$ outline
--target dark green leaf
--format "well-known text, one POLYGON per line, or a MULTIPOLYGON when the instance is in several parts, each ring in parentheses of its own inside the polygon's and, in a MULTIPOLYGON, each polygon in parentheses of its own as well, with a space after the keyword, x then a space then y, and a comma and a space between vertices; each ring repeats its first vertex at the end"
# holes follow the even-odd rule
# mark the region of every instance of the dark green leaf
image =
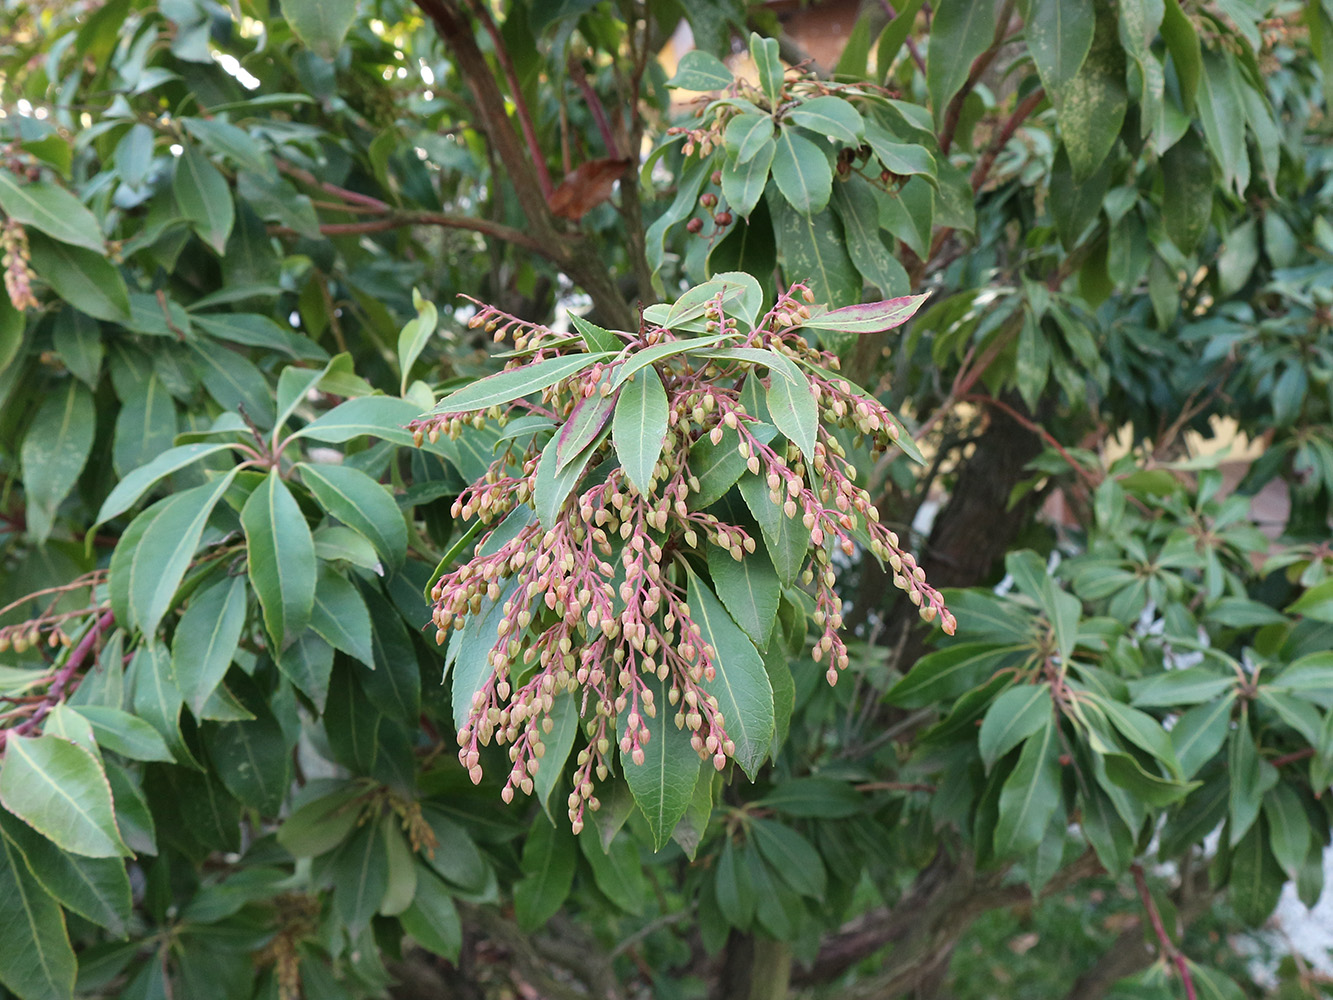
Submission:
POLYGON ((513 892, 515 916, 520 927, 530 933, 545 923, 562 905, 569 893, 577 863, 572 835, 563 827, 538 822, 532 829, 524 846, 521 865, 524 877, 515 884, 513 892))
POLYGON ((319 567, 309 622, 310 627, 329 644, 373 669, 375 663, 369 615, 364 601, 357 589, 348 579, 338 574, 325 563, 319 567))
POLYGON ((1028 0, 1023 11, 1025 37, 1043 85, 1048 93, 1059 99, 1065 86, 1077 75, 1092 45, 1096 21, 1092 0, 1028 0))
POLYGON ((105 252, 105 242, 97 217, 73 195, 57 185, 42 180, 20 184, 15 173, 0 170, 0 209, 14 222, 34 228, 63 243, 85 248, 100 255, 105 252))
POLYGON ((110 788, 101 764, 93 752, 52 734, 26 738, 10 732, 3 762, 0 766, 0 804, 64 850, 89 857, 121 857, 129 854, 116 825, 110 788))
POLYGON ((1017 764, 1004 783, 999 799, 999 813, 994 835, 996 857, 1016 857, 1034 849, 1040 844, 1053 814, 1060 804, 1061 787, 1057 725, 1054 715, 1047 715, 1044 724, 1025 742, 1017 764))
POLYGON ((0 982, 23 1000, 68 1000, 72 997, 77 971, 77 960, 70 944, 59 904, 31 875, 19 851, 7 838, 0 836, 0 931, 6 946, 0 949, 0 982))
POLYGON ((848 145, 858 146, 865 130, 865 124, 860 114, 848 100, 832 96, 821 96, 804 100, 785 114, 787 119, 820 135, 829 137, 848 145))
POLYGON ((643 744, 644 764, 638 765, 622 756, 622 769, 635 801, 647 821, 653 840, 654 850, 660 851, 671 837, 673 830, 689 806, 700 769, 700 757, 691 745, 689 732, 674 725, 676 711, 666 700, 665 683, 653 679, 645 682, 653 692, 656 716, 642 719, 650 734, 649 740, 643 744))
POLYGON ((998 697, 987 711, 978 734, 978 746, 983 762, 988 770, 1009 751, 1047 724, 1052 716, 1053 706, 1049 685, 1043 683, 1034 685, 1022 684, 1009 688, 998 697))
POLYGON ((612 437, 618 459, 630 482, 643 496, 648 497, 654 470, 660 458, 668 427, 668 402, 662 382, 655 368, 649 366, 640 370, 634 378, 622 385, 612 421, 612 437))
POLYGON ((66 379, 57 391, 45 395, 23 440, 21 452, 24 491, 27 499, 27 527, 37 543, 44 541, 52 530, 57 510, 77 482, 90 453, 94 436, 96 415, 92 396, 86 386, 74 379, 66 379))
POLYGON ((349 465, 300 463, 298 467, 303 481, 323 506, 335 517, 367 538, 389 565, 395 567, 401 565, 407 547, 407 530, 402 512, 387 489, 363 472, 349 465))
POLYGON ((826 154, 811 141, 790 128, 781 128, 777 135, 771 170, 779 190, 795 212, 806 216, 822 212, 828 203, 832 188, 832 171, 826 154))
POLYGON ((780 584, 772 563, 762 547, 738 561, 718 547, 709 545, 707 551, 707 559, 713 586, 727 610, 739 626, 747 633, 761 651, 766 649, 777 618, 780 584))
POLYGON ((221 580, 196 595, 191 601, 176 630, 172 650, 172 665, 177 687, 196 715, 224 677, 233 659, 243 631, 247 607, 247 588, 243 577, 221 580))
POLYGON ((936 125, 942 125, 949 102, 964 83, 973 60, 989 47, 995 32, 996 12, 995 5, 987 2, 975 3, 970 0, 944 0, 934 6, 927 63, 926 81, 936 125))
POLYGON ((313 540, 304 515, 275 467, 266 479, 251 495, 240 514, 247 542, 248 577, 260 601, 267 629, 276 649, 282 650, 297 638, 311 618, 316 586, 316 563, 313 540))
POLYGON ((175 181, 173 191, 182 215, 189 220, 196 234, 218 253, 223 254, 235 220, 235 209, 227 181, 198 146, 192 143, 186 145, 184 152, 177 160, 175 181))

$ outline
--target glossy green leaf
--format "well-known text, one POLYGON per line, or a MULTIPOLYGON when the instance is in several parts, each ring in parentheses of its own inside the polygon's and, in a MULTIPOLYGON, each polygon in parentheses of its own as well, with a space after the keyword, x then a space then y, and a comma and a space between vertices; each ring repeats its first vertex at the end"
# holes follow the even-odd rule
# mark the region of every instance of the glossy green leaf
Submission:
POLYGON ((186 117, 180 120, 186 131, 193 137, 219 155, 230 159, 236 166, 263 173, 270 172, 272 163, 270 155, 250 133, 239 127, 216 118, 186 117))
POLYGON ((689 806, 700 769, 700 756, 692 747, 688 730, 676 727, 674 720, 676 710, 667 703, 664 682, 652 679, 644 681, 653 692, 656 716, 642 720, 650 732, 650 739, 643 744, 644 764, 637 765, 622 755, 622 770, 635 802, 646 819, 655 850, 660 851, 670 839, 673 830, 689 806))
POLYGON ((1183 779, 1193 778, 1205 764, 1217 754, 1226 740, 1229 730, 1232 707, 1236 698, 1235 692, 1231 692, 1216 701, 1195 706, 1182 714, 1170 731, 1170 735, 1183 779))
POLYGON ((329 644, 373 669, 375 664, 370 619, 364 600, 354 584, 325 564, 319 567, 309 620, 310 627, 329 644))
POLYGON ((221 580, 194 596, 181 619, 172 645, 172 666, 177 687, 196 715, 226 674, 238 647, 245 623, 247 604, 247 588, 243 577, 221 580))
POLYGON ((1051 817, 1060 804, 1061 788, 1057 724, 1053 716, 1048 715, 1043 726, 1025 742, 1017 764, 1005 781, 999 799, 999 813, 994 835, 996 857, 1016 857, 1034 849, 1040 844, 1051 817))
POLYGON ((215 506, 230 486, 239 471, 235 469, 211 482, 176 494, 161 502, 160 510, 150 508, 154 515, 132 552, 132 561, 128 568, 128 596, 131 621, 146 637, 154 634, 167 611, 172 608, 176 592, 198 548, 206 526, 215 506))
POLYGON ((903 295, 910 289, 910 280, 905 270, 885 244, 878 221, 878 209, 874 194, 865 183, 852 181, 835 185, 833 192, 833 208, 842 225, 847 252, 865 282, 876 287, 883 296, 903 295))
POLYGON ((521 865, 523 876, 513 887, 515 916, 520 928, 531 933, 551 918, 564 902, 569 893, 577 863, 573 838, 567 828, 538 822, 532 829, 524 845, 521 865))
POLYGON ((55 241, 38 232, 30 232, 29 237, 32 270, 69 305, 95 318, 115 322, 127 322, 130 317, 128 290, 117 268, 101 253, 55 241))
POLYGON ((853 104, 846 99, 827 95, 803 100, 786 114, 786 118, 796 124, 811 130, 822 137, 829 137, 848 145, 859 145, 865 129, 865 123, 853 104))
POLYGON ((771 167, 773 178, 781 194, 797 213, 808 215, 819 213, 827 206, 832 191, 832 171, 826 153, 809 140, 792 129, 780 129, 775 140, 776 147, 771 167))
MULTIPOLYGON (((785 280, 804 282, 818 301, 836 307, 859 301, 862 289, 862 281, 847 251, 840 224, 835 214, 829 211, 809 215, 797 211, 782 197, 775 197, 771 187, 765 198, 772 216, 779 261, 785 280)), ((848 342, 845 336, 838 344, 845 347, 848 342)))
POLYGON ((358 825, 365 803, 365 788, 356 784, 348 784, 299 807, 278 828, 276 838, 279 844, 297 858, 313 857, 324 854, 338 846, 358 825))
POLYGON ((70 1000, 73 994, 78 964, 66 931, 64 916, 58 903, 31 875, 20 852, 7 838, 0 836, 0 931, 6 944, 0 951, 0 983, 24 1000, 70 1000))
POLYGON ((235 220, 235 209, 227 181, 198 146, 190 142, 177 160, 173 192, 182 215, 188 220, 199 237, 219 254, 223 254, 235 220))
POLYGON ((773 138, 765 139, 748 159, 743 162, 727 162, 722 169, 721 188, 730 210, 736 215, 748 219, 764 193, 777 148, 773 138))
POLYGON ((954 698, 985 682, 997 670, 1014 662, 1025 649, 1023 645, 1000 646, 990 643, 960 643, 926 655, 917 661, 906 676, 885 695, 888 702, 907 708, 919 708, 944 699, 954 698))
POLYGON ((77 710, 78 714, 87 720, 90 724, 98 746, 127 758, 141 761, 174 762, 174 758, 162 737, 148 722, 119 708, 96 705, 80 705, 77 710))
POLYGON ((1109 8, 1097 8, 1094 37, 1087 55, 1077 73, 1067 81, 1053 97, 1064 146, 1069 156, 1075 182, 1081 182, 1092 176, 1105 159, 1118 138, 1128 105, 1125 77, 1125 54, 1119 42, 1115 11, 1109 8))
POLYGON ((252 493, 240 514, 247 543, 247 563, 250 582, 260 602, 267 631, 277 649, 282 650, 297 638, 311 618, 316 586, 316 562, 312 537, 304 515, 275 467, 263 483, 252 493))
POLYGON ((379 909, 388 887, 388 857, 380 826, 376 823, 367 823, 357 828, 330 861, 329 870, 333 883, 335 907, 349 930, 354 934, 368 926, 371 918, 379 909))
POLYGON ((648 885, 639 858, 639 851, 632 837, 621 835, 612 840, 605 852, 592 836, 578 837, 579 846, 592 871, 594 881, 600 891, 615 905, 625 912, 637 915, 643 912, 644 904, 649 895, 648 885))
POLYGON ((437 876, 422 864, 417 864, 416 892, 411 903, 398 917, 403 928, 421 946, 453 963, 457 963, 462 948, 462 930, 457 909, 447 889, 437 876))
POLYGON ((1010 688, 997 697, 984 716, 978 735, 978 747, 983 762, 988 770, 1009 751, 1049 723, 1054 710, 1049 685, 1042 684, 1022 684, 1010 688))
POLYGON ((558 471, 558 456, 559 436, 553 436, 543 450, 538 463, 533 491, 533 503, 542 525, 549 529, 554 523, 586 470, 589 459, 609 432, 605 426, 598 437, 570 461, 563 469, 558 471))
POLYGON ((0 209, 14 222, 37 229, 61 243, 82 247, 99 254, 105 252, 105 241, 96 216, 71 193, 55 184, 43 180, 20 184, 17 175, 9 171, 0 171, 0 209))
POLYGON ((130 671, 134 681, 132 708, 135 715, 152 725, 162 737, 179 763, 195 767, 199 766, 183 740, 180 722, 183 698, 174 682, 169 654, 164 644, 156 641, 140 645, 131 662, 130 671))
POLYGON ((620 390, 612 420, 612 438, 618 459, 630 482, 641 495, 648 497, 654 470, 660 458, 668 429, 668 402, 661 379, 655 368, 649 366, 640 370, 632 380, 626 382, 620 390))
POLYGON ((707 560, 713 587, 731 616, 761 651, 766 649, 777 618, 780 587, 779 578, 764 548, 758 547, 738 561, 719 547, 710 545, 707 550, 707 560))
POLYGON ((1259 816, 1264 794, 1277 783, 1279 775, 1275 767, 1262 759, 1250 733, 1248 723, 1248 708, 1242 710, 1239 727, 1230 734, 1228 758, 1231 781, 1228 813, 1230 820, 1230 842, 1233 847, 1251 830, 1259 816))
POLYGON ((1078 73, 1092 45, 1096 21, 1093 0, 1027 0, 1023 10, 1025 36, 1040 78, 1047 92, 1058 99, 1064 88, 1078 73))
POLYGON ((97 524, 104 523, 129 509, 156 483, 167 476, 207 457, 229 449, 230 444, 198 443, 177 446, 161 453, 151 461, 124 476, 107 497, 97 515, 97 524))
POLYGON ((775 126, 772 116, 766 114, 742 113, 729 120, 724 131, 724 145, 730 155, 729 164, 743 165, 749 162, 775 135, 775 126))
POLYGON ((708 91, 725 89, 734 83, 734 77, 724 64, 714 56, 700 49, 692 49, 681 57, 675 74, 667 83, 668 87, 697 91, 708 91))
POLYGON ((242 803, 269 817, 278 816, 291 781, 291 762, 290 749, 278 722, 271 712, 256 710, 258 717, 249 721, 230 722, 204 728, 204 742, 210 759, 219 777, 228 790, 242 803))
POLYGON ((386 488, 358 469, 349 465, 300 463, 297 467, 305 484, 328 512, 369 540, 389 566, 400 566, 407 548, 407 530, 402 511, 386 488))
POLYGON ((797 369, 798 381, 794 383, 790 380, 776 375, 771 377, 766 396, 766 401, 773 423, 783 435, 798 446, 809 468, 814 464, 814 450, 819 421, 819 410, 808 381, 797 369))
POLYGON ((546 750, 537 774, 533 779, 534 785, 533 796, 553 823, 558 821, 556 815, 552 810, 550 802, 553 791, 562 778, 565 765, 571 753, 579 722, 579 707, 572 692, 564 692, 555 696, 549 716, 552 723, 551 730, 542 737, 546 750))
POLYGON ((936 126, 942 125, 949 103, 965 82, 972 63, 992 42, 996 25, 996 8, 991 3, 975 3, 970 0, 945 0, 934 7, 927 57, 926 83, 936 126))
POLYGON ((782 100, 784 78, 784 69, 779 52, 779 44, 776 38, 765 38, 752 31, 749 40, 749 51, 758 72, 760 87, 771 105, 776 108, 782 100))
POLYGON ((708 586, 697 576, 690 572, 687 590, 691 616, 700 629, 703 641, 714 649, 715 679, 704 683, 704 689, 716 697, 727 735, 735 744, 735 759, 752 780, 766 757, 771 743, 775 723, 773 695, 762 660, 752 642, 731 618, 708 586))
POLYGON ((446 396, 437 403, 432 412, 438 414, 469 412, 505 404, 548 388, 561 381, 613 356, 610 352, 595 352, 562 356, 524 365, 471 382, 446 396))
POLYGON ((64 850, 89 857, 121 857, 129 854, 116 825, 110 788, 101 764, 93 753, 53 734, 27 738, 10 732, 0 770, 0 804, 64 850))
POLYGON ((377 437, 400 445, 413 446, 413 435, 405 427, 421 415, 420 409, 409 401, 387 396, 367 396, 348 400, 308 424, 293 435, 331 443, 342 443, 361 436, 377 437))
POLYGON ((1296 792, 1287 783, 1278 783, 1264 795, 1262 810, 1269 836, 1269 845, 1273 856, 1289 879, 1295 880, 1309 850, 1312 831, 1309 818, 1296 792))
POLYGON ((817 850, 807 839, 789 827, 771 820, 755 819, 750 828, 755 847, 779 878, 801 895, 817 900, 824 899, 827 878, 824 864, 817 850))
POLYGON ((91 451, 95 430, 96 413, 91 392, 80 382, 71 378, 43 398, 22 443, 21 454, 24 490, 27 501, 27 528, 38 543, 44 541, 52 531, 57 510, 77 482, 91 451))

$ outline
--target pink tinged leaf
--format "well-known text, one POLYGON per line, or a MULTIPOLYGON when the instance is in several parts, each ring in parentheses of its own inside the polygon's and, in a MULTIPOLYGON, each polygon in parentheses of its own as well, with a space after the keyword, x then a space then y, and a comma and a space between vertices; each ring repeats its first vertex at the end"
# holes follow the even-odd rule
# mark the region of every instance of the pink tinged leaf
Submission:
POLYGON ((581 400, 574 408, 560 432, 557 448, 557 472, 561 471, 596 438, 612 415, 618 396, 618 391, 605 396, 600 394, 600 387, 603 383, 599 382, 597 391, 581 400))
POLYGON ((928 296, 928 295, 905 296, 877 302, 848 306, 816 315, 805 321, 802 325, 812 329, 864 334, 880 332, 899 326, 913 316, 928 296))

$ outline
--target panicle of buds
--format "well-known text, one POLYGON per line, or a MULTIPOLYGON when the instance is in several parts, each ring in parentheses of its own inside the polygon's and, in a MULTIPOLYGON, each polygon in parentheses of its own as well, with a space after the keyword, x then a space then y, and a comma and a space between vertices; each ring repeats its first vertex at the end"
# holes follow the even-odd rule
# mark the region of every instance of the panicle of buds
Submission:
MULTIPOLYGON (((575 830, 582 829, 586 809, 598 809, 595 786, 621 762, 642 763, 657 712, 687 731, 699 756, 721 769, 737 750, 712 687, 720 667, 686 595, 706 546, 715 546, 739 561, 756 551, 757 539, 743 526, 717 516, 700 480, 704 459, 732 447, 767 489, 767 498, 809 541, 799 579, 813 594, 818 635, 812 654, 832 684, 849 662, 834 571, 835 550, 849 556, 864 548, 892 569, 893 580, 926 619, 952 634, 956 621, 917 563, 879 516, 836 432, 847 432, 878 454, 894 446, 900 433, 896 419, 880 402, 836 374, 837 358, 812 346, 797 328, 812 314, 810 289, 795 284, 751 330, 741 328, 719 298, 706 304, 701 318, 705 334, 732 338, 728 346, 771 351, 802 367, 820 417, 809 461, 798 446, 774 435, 763 399, 771 379, 785 377, 740 351, 705 357, 683 351, 656 361, 668 405, 666 440, 645 492, 636 487, 622 468, 611 464, 612 444, 604 431, 579 458, 579 482, 544 524, 533 513, 545 440, 534 434, 502 440, 489 470, 455 499, 452 515, 487 527, 467 560, 435 581, 431 593, 437 644, 468 627, 483 637, 484 674, 458 737, 459 759, 476 783, 482 779, 481 749, 491 744, 507 747, 510 768, 501 797, 532 793, 559 699, 568 692, 584 728, 567 808, 575 830)), ((586 399, 607 395, 610 373, 641 349, 687 337, 646 322, 621 355, 555 383, 535 402, 523 399, 481 413, 435 413, 413 425, 418 441, 461 433, 464 425, 534 413, 562 422, 586 399)), ((483 305, 470 322, 522 338, 533 357, 553 356, 574 342, 483 305)))
POLYGON ((5 288, 11 303, 20 313, 30 308, 39 308, 39 303, 31 288, 33 273, 31 268, 28 242, 24 226, 9 218, 0 229, 0 263, 3 267, 5 288))

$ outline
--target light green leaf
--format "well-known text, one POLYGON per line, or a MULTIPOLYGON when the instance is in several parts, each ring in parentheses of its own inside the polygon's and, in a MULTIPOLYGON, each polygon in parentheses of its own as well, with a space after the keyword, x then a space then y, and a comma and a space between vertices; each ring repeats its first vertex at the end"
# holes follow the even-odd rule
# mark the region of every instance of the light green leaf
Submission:
POLYGON ((761 477, 747 474, 739 477, 739 487, 742 497, 761 529, 765 548, 777 575, 783 585, 793 586, 809 555, 810 529, 806 528, 798 510, 796 517, 787 518, 784 509, 785 493, 777 504, 773 502, 766 481, 761 477))
POLYGON ((1128 106, 1128 98, 1125 77, 1125 54, 1119 42, 1116 11, 1109 7, 1099 7, 1097 11, 1094 40, 1079 70, 1053 97, 1064 146, 1069 156, 1075 182, 1081 183, 1091 177, 1101 165, 1117 140, 1128 106))
POLYGON ((38 543, 45 541, 53 527, 57 510, 77 482, 90 453, 95 432, 96 415, 91 392, 80 382, 70 377, 53 392, 45 393, 21 446, 24 491, 27 501, 27 530, 38 543))
POLYGON ((789 128, 782 128, 776 136, 776 148, 771 169, 779 191, 794 210, 803 215, 812 215, 821 212, 827 205, 832 191, 832 172, 826 153, 808 139, 789 128))
POLYGON ((64 850, 89 857, 125 857, 131 853, 121 839, 116 823, 110 788, 101 764, 92 752, 58 736, 23 737, 10 732, 3 762, 0 766, 0 804, 64 850))
MULTIPOLYGON (((918 144, 902 142, 886 129, 872 121, 865 126, 865 140, 884 168, 899 176, 922 175, 931 185, 937 185, 937 175, 939 168, 934 157, 928 149, 918 144)), ((872 214, 868 220, 874 220, 872 214)))
POLYGON ((559 436, 553 436, 543 450, 538 463, 533 491, 533 503, 542 526, 550 529, 585 471, 589 459, 609 433, 609 429, 604 427, 597 437, 562 469, 558 470, 558 456, 559 436))
POLYGON ((996 25, 996 5, 988 2, 974 2, 970 0, 943 0, 935 5, 928 47, 926 81, 936 125, 941 127, 950 101, 963 85, 973 62, 992 42, 996 25))
POLYGON ((1237 694, 1233 691, 1215 702, 1195 706, 1182 714, 1170 731, 1170 735, 1183 778, 1190 780, 1221 748, 1229 732, 1231 709, 1237 694))
POLYGON ((668 401, 661 379, 655 368, 649 366, 640 370, 636 376, 621 387, 612 422, 612 437, 618 459, 629 481, 641 495, 648 497, 654 469, 660 458, 668 429, 668 401))
POLYGON ((152 486, 163 478, 206 457, 233 447, 228 444, 197 443, 178 446, 161 453, 146 465, 139 467, 128 474, 116 485, 103 503, 95 522, 100 525, 126 511, 144 495, 152 486))
POLYGON ((323 713, 328 693, 333 661, 333 648, 312 632, 308 631, 293 643, 279 652, 275 658, 279 671, 303 694, 311 700, 318 712, 323 713))
POLYGON ((244 628, 247 606, 247 590, 245 579, 239 576, 221 580, 198 593, 191 600, 176 630, 172 650, 172 667, 176 685, 196 716, 224 678, 232 662, 244 628))
POLYGON ((734 84, 734 76, 721 61, 712 55, 700 49, 691 49, 679 61, 675 75, 665 84, 669 87, 694 91, 706 91, 721 90, 734 84))
POLYGON ((766 114, 745 113, 735 116, 728 121, 724 134, 724 145, 730 156, 730 163, 743 165, 750 161, 774 135, 775 129, 773 118, 766 114))
POLYGON ((344 37, 354 21, 357 13, 357 0, 282 0, 280 5, 283 18, 303 43, 324 59, 331 60, 337 55, 344 37))
POLYGON ((164 644, 155 641, 141 644, 131 662, 129 672, 134 681, 132 710, 136 716, 148 722, 164 739, 179 764, 199 768, 198 764, 182 738, 180 719, 183 699, 173 680, 169 654, 164 644))
POLYGON ((148 722, 118 708, 95 705, 80 705, 76 712, 89 722, 98 745, 102 748, 133 760, 172 763, 174 758, 162 737, 148 722))
POLYGON ((16 175, 8 170, 0 171, 0 208, 12 221, 34 228, 63 243, 85 248, 100 255, 105 252, 105 241, 96 216, 71 193, 57 185, 44 181, 37 181, 20 184, 16 175))
POLYGON ((438 323, 438 314, 435 305, 431 302, 423 300, 414 288, 413 295, 418 315, 405 324, 399 335, 398 342, 398 354, 401 377, 400 394, 405 395, 409 384, 410 371, 436 330, 438 323))
POLYGON ((399 445, 414 446, 413 435, 405 426, 422 415, 420 409, 410 401, 388 396, 366 396, 348 400, 329 411, 296 432, 292 437, 308 437, 329 443, 342 443, 363 435, 381 438, 399 445))
MULTIPOLYGON (((650 365, 674 356, 694 353, 715 345, 728 337, 724 332, 708 336, 691 338, 665 342, 634 352, 630 358, 616 367, 614 375, 610 383, 612 390, 618 389, 635 373, 650 365)), ((672 322, 683 322, 689 315, 679 313, 672 322)), ((740 286, 735 286, 737 297, 744 291, 740 286)), ((686 298, 682 296, 677 305, 686 298)), ((702 305, 699 310, 700 315, 703 310, 702 305)), ((671 326, 670 322, 662 325, 671 326)))
POLYGON ((0 949, 0 982, 23 1000, 71 1000, 77 973, 77 960, 69 941, 62 912, 58 903, 31 875, 20 852, 7 838, 0 836, 0 932, 6 945, 0 949))
POLYGON ((181 121, 185 129, 190 135, 210 148, 215 153, 226 157, 239 167, 261 173, 271 173, 274 164, 269 154, 252 135, 241 128, 216 118, 184 117, 181 121))
POLYGON ((549 716, 552 722, 552 729, 542 738, 546 750, 534 782, 533 795, 553 824, 557 820, 550 807, 551 794, 563 775, 563 769, 569 757, 578 728, 578 705, 572 692, 564 692, 555 696, 549 716))
POLYGON ((407 547, 407 530, 402 511, 385 487, 360 470, 348 465, 299 463, 298 467, 302 480, 328 512, 366 537, 390 566, 401 565, 407 547))
POLYGON ((714 648, 715 679, 704 683, 704 689, 717 698, 727 736, 735 742, 735 758, 752 781, 766 757, 771 744, 775 723, 773 695, 761 657, 750 640, 731 618, 708 586, 696 574, 690 573, 688 581, 688 601, 693 619, 700 629, 703 641, 714 648))
POLYGON ((241 512, 241 521, 247 541, 249 578, 262 606, 266 627, 276 649, 282 650, 298 637, 310 620, 315 597, 316 579, 316 561, 312 536, 299 506, 280 476, 278 468, 273 468, 265 481, 251 495, 241 512))
POLYGON ((857 180, 835 185, 833 192, 833 208, 842 224, 846 249, 852 261, 866 283, 875 286, 885 297, 903 295, 910 289, 910 280, 905 270, 885 244, 878 221, 878 206, 874 195, 866 183, 857 180))
POLYGON ((760 86, 771 105, 775 108, 781 103, 784 79, 784 69, 779 53, 779 44, 776 38, 765 38, 752 31, 749 40, 749 50, 758 72, 760 86))
POLYGON ((618 353, 625 347, 624 342, 617 334, 596 325, 582 317, 570 312, 568 315, 573 326, 583 339, 588 351, 593 353, 608 352, 618 353))
POLYGON ((235 209, 227 181, 198 146, 190 143, 178 159, 173 192, 182 215, 189 220, 196 234, 220 255, 224 253, 235 219, 235 209))
POLYGON ((131 621, 147 638, 153 635, 166 612, 171 608, 177 589, 195 554, 212 511, 237 475, 237 468, 214 481, 174 495, 140 515, 155 514, 134 549, 129 567, 128 593, 131 621))

